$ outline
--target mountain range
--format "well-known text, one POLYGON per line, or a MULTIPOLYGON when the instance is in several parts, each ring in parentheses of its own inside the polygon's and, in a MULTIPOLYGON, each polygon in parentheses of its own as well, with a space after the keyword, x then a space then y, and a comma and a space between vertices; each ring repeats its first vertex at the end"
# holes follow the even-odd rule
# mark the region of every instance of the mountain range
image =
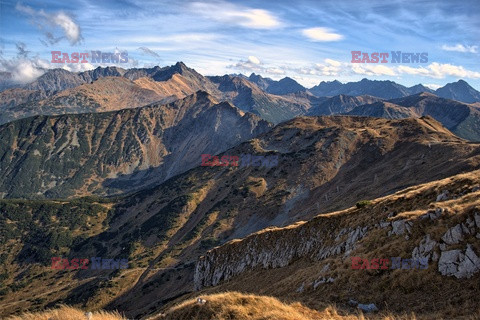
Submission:
MULTIPOLYGON (((409 88, 391 81, 375 81, 364 79, 360 81, 343 84, 338 81, 323 82, 309 89, 305 88, 292 79, 287 77, 277 81, 254 74, 248 77, 240 75, 210 76, 206 78, 180 61, 173 66, 163 67, 123 69, 118 67, 108 67, 77 73, 59 69, 50 70, 33 82, 21 87, 11 88, 0 92, 0 124, 13 120, 34 115, 53 115, 69 113, 99 112, 137 107, 153 102, 172 101, 194 93, 199 90, 208 92, 220 101, 228 100, 244 111, 251 112, 275 124, 291 119, 296 116, 328 114, 320 104, 329 98, 336 96, 370 96, 386 100, 405 97, 423 92, 432 93, 440 97, 455 100, 469 104, 480 103, 480 93, 463 80, 449 84, 434 91, 420 84, 409 88), (119 101, 112 101, 108 86, 117 88, 119 101), (108 76, 111 80, 100 80, 108 76)), ((349 112, 348 101, 341 112, 349 112)), ((345 104, 340 100, 340 106, 345 104)))
MULTIPOLYGON (((402 189, 480 168, 480 146, 458 138, 431 117, 392 120, 386 119, 341 116, 301 117, 284 123, 247 141, 241 142, 219 154, 231 155, 250 154, 279 156, 278 165, 273 167, 199 167, 200 155, 196 156, 196 167, 169 179, 152 188, 144 188, 132 194, 109 199, 91 198, 57 201, 1 200, 0 207, 6 220, 2 220, 3 239, 10 239, 4 258, 7 277, 6 284, 12 289, 14 276, 33 263, 35 267, 26 273, 34 280, 24 289, 18 289, 15 297, 5 296, 3 312, 13 312, 18 308, 26 308, 25 299, 14 298, 32 294, 36 284, 58 277, 69 283, 69 287, 49 288, 46 302, 76 304, 81 303, 93 308, 97 306, 122 310, 132 317, 149 314, 177 297, 194 292, 194 272, 197 258, 210 249, 269 227, 284 227, 302 220, 314 218, 318 213, 347 209, 361 199, 372 199, 391 195, 402 189), (128 273, 87 270, 43 274, 42 266, 49 263, 49 256, 61 254, 71 257, 95 256, 126 257, 132 264, 128 273), (64 241, 59 226, 70 225, 73 231, 64 241), (85 215, 75 210, 86 210, 90 213, 80 220, 85 215), (102 276, 115 285, 109 288, 102 276)), ((91 164, 92 169, 76 171, 89 173, 122 163, 109 153, 97 153, 103 161, 91 164)), ((122 154, 135 156, 135 146, 110 144, 106 137, 123 135, 107 130, 101 139, 107 149, 125 148, 122 154)), ((120 110, 137 123, 143 116, 153 120, 152 110, 140 108, 132 115, 120 110)), ((178 143, 192 139, 183 134, 175 135, 178 143)), ((61 139, 67 157, 71 142, 61 139)), ((104 122, 88 120, 92 127, 104 122)), ((167 107, 182 110, 182 105, 176 104, 167 107)), ((218 112, 213 101, 208 110, 218 112)), ((201 116, 203 108, 199 105, 194 107, 201 116)), ((149 135, 139 135, 136 139, 149 139, 149 135)), ((200 141, 209 141, 211 137, 203 136, 200 141)), ((121 115, 115 115, 120 124, 121 115)), ((104 113, 105 117, 111 117, 111 113, 104 113)), ((19 173, 32 167, 24 167, 19 173)), ((110 125, 111 130, 119 125, 110 125)), ((87 168, 91 165, 83 160, 87 168)))
POLYGON ((87 310, 118 310, 127 318, 191 320, 215 319, 221 311, 224 319, 272 319, 277 320, 320 319, 393 319, 414 311, 417 320, 480 316, 477 301, 480 266, 480 103, 478 92, 461 80, 434 91, 420 85, 408 88, 392 81, 324 82, 308 90, 289 77, 278 81, 256 75, 204 76, 179 61, 174 66, 126 69, 111 67, 77 73, 52 69, 30 84, 7 88, 0 95, 0 317, 68 305, 87 310), (128 261, 128 269, 52 269, 52 257, 67 259, 122 259, 128 261), (202 166, 202 154, 242 158, 240 165, 202 166), (397 258, 407 262, 395 269, 370 268, 370 261, 397 258), (243 163, 244 156, 279 159, 270 166, 243 163), (428 269, 410 268, 410 264, 420 259, 427 262, 428 269), (365 268, 353 269, 352 260, 367 261, 365 268))
MULTIPOLYGON (((249 77, 233 75, 205 77, 180 62, 172 66, 124 70, 116 67, 102 68, 76 74, 63 70, 52 70, 24 88, 7 89, 0 93, 1 108, 0 137, 5 142, 0 149, 0 167, 3 173, 0 179, 0 196, 5 197, 45 197, 50 198, 93 195, 110 195, 137 190, 149 185, 161 182, 196 166, 202 153, 216 154, 268 130, 275 124, 303 115, 313 116, 326 115, 351 115, 396 119, 414 117, 431 116, 458 136, 473 141, 480 141, 480 111, 477 106, 439 97, 432 93, 424 92, 388 100, 373 95, 317 97, 295 85, 292 79, 276 81, 253 74, 249 77), (203 125, 192 131, 191 125, 200 121, 203 125)), ((355 90, 360 86, 369 90, 379 90, 396 88, 407 94, 404 87, 389 81, 363 81, 342 85, 338 82, 322 83, 318 87, 334 92, 338 86, 355 90)), ((448 86, 450 92, 469 86, 465 82, 461 81, 448 86)))

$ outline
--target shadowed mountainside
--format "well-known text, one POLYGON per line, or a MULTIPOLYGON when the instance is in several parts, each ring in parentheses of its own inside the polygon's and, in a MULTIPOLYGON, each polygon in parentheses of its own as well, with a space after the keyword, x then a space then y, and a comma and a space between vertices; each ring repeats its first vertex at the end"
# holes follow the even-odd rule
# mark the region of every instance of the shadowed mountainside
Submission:
POLYGON ((201 153, 218 153, 268 130, 271 125, 254 115, 243 112, 226 102, 219 103, 206 92, 199 91, 195 94, 169 104, 161 105, 155 104, 135 109, 128 109, 112 112, 56 116, 38 116, 15 121, 0 126, 0 137, 3 142, 0 148, 0 165, 2 172, 0 179, 0 192, 5 197, 30 197, 43 196, 53 198, 94 194, 113 194, 137 189, 152 183, 159 183, 175 175, 183 172, 199 164, 201 153))

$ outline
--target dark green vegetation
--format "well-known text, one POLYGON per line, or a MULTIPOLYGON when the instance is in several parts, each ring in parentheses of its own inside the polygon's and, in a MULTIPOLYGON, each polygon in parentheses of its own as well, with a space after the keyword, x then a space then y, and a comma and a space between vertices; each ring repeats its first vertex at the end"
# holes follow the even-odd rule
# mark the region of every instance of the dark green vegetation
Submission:
POLYGON ((106 228, 112 213, 109 208, 112 201, 90 197, 66 201, 62 200, 0 200, 0 245, 2 249, 0 256, 0 267, 3 271, 0 275, 0 295, 4 295, 10 292, 17 292, 33 282, 40 281, 45 276, 44 272, 32 267, 39 266, 50 267, 52 257, 58 256, 63 257, 69 257, 73 249, 90 237, 106 228))
POLYGON ((362 200, 358 202, 357 201, 356 206, 358 208, 363 208, 371 204, 371 201, 369 200, 362 200))

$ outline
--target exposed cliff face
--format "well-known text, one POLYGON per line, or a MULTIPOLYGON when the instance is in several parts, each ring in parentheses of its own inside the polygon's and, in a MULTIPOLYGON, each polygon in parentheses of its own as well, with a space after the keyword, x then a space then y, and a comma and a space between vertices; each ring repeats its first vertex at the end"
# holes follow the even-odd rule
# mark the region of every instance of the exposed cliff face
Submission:
POLYGON ((134 190, 150 183, 158 183, 198 165, 201 153, 217 153, 268 130, 270 125, 252 114, 245 114, 227 103, 220 104, 205 92, 200 92, 186 98, 167 105, 152 105, 141 108, 102 113, 56 116, 40 116, 19 120, 0 126, 0 135, 3 142, 0 147, 2 176, 0 180, 0 192, 6 197, 44 196, 49 197, 61 197, 96 193, 105 194, 134 190))
POLYGON ((412 310, 428 313, 432 308, 437 312, 448 310, 448 303, 434 298, 446 295, 460 294, 466 309, 456 315, 472 312, 471 306, 466 302, 475 297, 480 275, 480 170, 445 179, 409 188, 394 194, 342 211, 320 215, 310 220, 297 223, 284 228, 272 228, 263 230, 240 240, 234 240, 209 251, 197 261, 194 279, 196 289, 209 291, 208 287, 217 286, 216 290, 241 290, 277 296, 293 296, 302 301, 309 301, 316 296, 346 304, 349 298, 373 302, 377 305, 387 304, 390 310, 401 309, 403 304, 407 304, 412 310), (389 258, 386 269, 376 268, 368 261, 389 258), (353 269, 352 257, 360 257, 363 268, 353 269), (427 262, 427 267, 422 270, 412 263, 421 259, 427 262), (400 266, 394 269, 392 256, 402 258, 400 266), (414 290, 415 296, 409 295, 414 290))
POLYGON ((293 261, 300 258, 309 258, 315 260, 322 260, 331 256, 349 252, 353 249, 356 242, 364 237, 368 230, 368 226, 360 226, 339 228, 340 219, 319 218, 307 223, 299 223, 283 229, 268 229, 252 235, 240 241, 234 241, 208 252, 197 261, 194 278, 195 288, 199 290, 205 287, 218 285, 221 281, 225 281, 244 272, 259 267, 266 269, 285 267, 293 261))

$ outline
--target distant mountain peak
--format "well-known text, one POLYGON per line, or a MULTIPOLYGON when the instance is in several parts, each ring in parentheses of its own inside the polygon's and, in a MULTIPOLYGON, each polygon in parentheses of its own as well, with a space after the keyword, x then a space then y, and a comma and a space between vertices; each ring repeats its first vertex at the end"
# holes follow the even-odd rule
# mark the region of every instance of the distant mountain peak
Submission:
POLYGON ((296 81, 293 79, 289 77, 285 77, 278 81, 272 81, 270 85, 266 89, 268 93, 279 95, 285 95, 287 94, 299 92, 306 91, 306 88, 301 85, 296 81))
POLYGON ((184 62, 180 61, 178 62, 173 66, 176 68, 180 70, 184 70, 187 69, 187 70, 189 69, 184 62))
POLYGON ((445 86, 438 89, 435 92, 438 96, 446 98, 460 101, 470 103, 480 102, 480 92, 476 90, 472 87, 464 80, 461 79, 456 82, 446 84, 445 86))

